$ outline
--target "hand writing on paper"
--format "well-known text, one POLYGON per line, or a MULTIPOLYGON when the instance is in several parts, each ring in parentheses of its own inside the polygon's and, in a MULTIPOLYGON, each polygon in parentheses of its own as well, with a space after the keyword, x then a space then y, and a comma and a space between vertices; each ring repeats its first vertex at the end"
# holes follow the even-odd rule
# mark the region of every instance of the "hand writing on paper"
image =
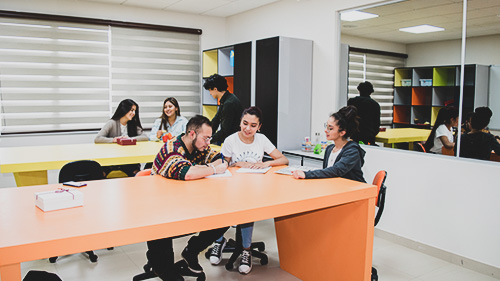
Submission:
POLYGON ((222 163, 215 165, 216 172, 217 174, 221 174, 225 172, 226 171, 228 167, 228 163, 227 162, 223 162, 225 163, 222 163))
POLYGON ((296 170, 292 172, 293 177, 296 179, 304 179, 305 177, 305 173, 303 171, 299 170, 296 170))

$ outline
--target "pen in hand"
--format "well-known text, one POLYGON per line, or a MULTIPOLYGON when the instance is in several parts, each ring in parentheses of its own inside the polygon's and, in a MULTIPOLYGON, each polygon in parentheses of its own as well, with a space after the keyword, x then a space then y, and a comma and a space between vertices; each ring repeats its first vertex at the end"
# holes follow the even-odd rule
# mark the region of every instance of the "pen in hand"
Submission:
POLYGON ((221 154, 222 163, 224 163, 224 156, 221 152, 220 154, 221 154))

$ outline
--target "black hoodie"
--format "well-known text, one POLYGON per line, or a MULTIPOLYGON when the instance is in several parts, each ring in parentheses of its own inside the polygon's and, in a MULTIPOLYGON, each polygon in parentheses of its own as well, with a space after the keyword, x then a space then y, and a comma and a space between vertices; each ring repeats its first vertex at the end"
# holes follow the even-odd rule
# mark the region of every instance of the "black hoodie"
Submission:
MULTIPOLYGON (((494 150, 496 154, 500 155, 500 145, 497 141, 494 136, 488 133, 479 132, 473 133, 463 134, 461 138, 460 157, 480 159, 485 160, 489 160, 491 155, 491 151, 494 150)), ((457 148, 455 144, 455 152, 457 148)))
POLYGON ((348 141, 344 146, 336 158, 333 166, 327 167, 331 152, 335 146, 335 144, 329 145, 326 149, 323 164, 323 169, 305 172, 306 179, 311 178, 329 178, 340 177, 362 182, 366 182, 363 176, 363 173, 361 169, 364 163, 364 156, 366 153, 355 141, 348 141))

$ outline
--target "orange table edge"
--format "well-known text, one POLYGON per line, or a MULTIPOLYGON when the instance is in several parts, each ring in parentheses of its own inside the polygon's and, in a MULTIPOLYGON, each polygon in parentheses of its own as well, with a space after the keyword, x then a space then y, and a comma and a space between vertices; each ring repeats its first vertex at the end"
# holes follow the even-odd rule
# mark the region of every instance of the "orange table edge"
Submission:
POLYGON ((280 267, 303 280, 370 280, 373 241, 376 186, 339 178, 331 179, 296 180, 289 176, 275 174, 276 167, 265 174, 239 174, 233 167, 231 177, 185 181, 171 180, 158 176, 90 181, 86 187, 80 189, 84 194, 84 206, 75 208, 44 213, 34 206, 34 192, 53 190, 62 185, 45 185, 22 188, 0 188, 0 275, 2 281, 21 281, 20 263, 23 262, 91 250, 119 246, 260 220, 275 218, 280 267))

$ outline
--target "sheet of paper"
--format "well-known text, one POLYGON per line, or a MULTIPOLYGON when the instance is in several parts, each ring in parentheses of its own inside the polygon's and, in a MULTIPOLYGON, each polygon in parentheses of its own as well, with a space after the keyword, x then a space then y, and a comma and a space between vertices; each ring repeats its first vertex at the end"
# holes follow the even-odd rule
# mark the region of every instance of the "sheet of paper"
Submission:
POLYGON ((275 173, 289 175, 291 175, 293 171, 298 170, 307 171, 319 169, 315 167, 303 166, 298 166, 292 165, 294 166, 289 166, 285 168, 275 171, 275 173))
POLYGON ((245 168, 241 168, 236 171, 239 173, 255 173, 264 174, 271 169, 271 167, 267 167, 265 168, 257 169, 245 168))
POLYGON ((212 178, 227 177, 231 177, 232 175, 232 173, 228 170, 226 170, 225 173, 221 174, 216 174, 205 177, 206 178, 212 178))

